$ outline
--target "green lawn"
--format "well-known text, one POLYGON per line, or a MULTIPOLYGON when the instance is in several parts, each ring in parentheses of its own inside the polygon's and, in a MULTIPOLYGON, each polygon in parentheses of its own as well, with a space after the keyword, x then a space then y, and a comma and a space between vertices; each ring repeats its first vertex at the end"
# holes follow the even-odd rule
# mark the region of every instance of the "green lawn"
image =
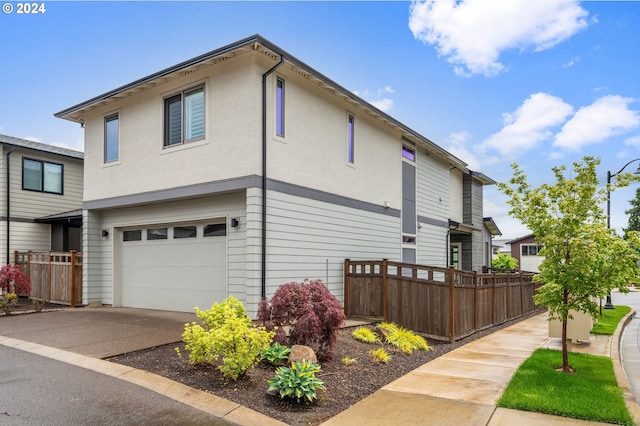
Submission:
MULTIPOLYGON (((501 407, 537 412, 585 420, 618 424, 633 425, 632 417, 625 404, 623 393, 617 384, 611 359, 607 357, 569 352, 569 363, 576 372, 572 374, 563 373, 557 370, 562 364, 562 351, 547 349, 538 349, 519 367, 504 393, 496 404, 501 407)), ((603 310, 603 317, 599 318, 598 324, 593 328, 592 333, 599 334, 612 335, 619 322, 631 309, 626 306, 615 306, 614 310, 603 310)))
POLYGON ((631 308, 627 306, 614 306, 614 309, 602 309, 603 316, 598 318, 598 322, 590 332, 594 334, 607 335, 613 335, 614 332, 619 322, 625 315, 631 311, 631 308))
POLYGON ((611 360, 607 357, 576 353, 569 353, 569 362, 576 372, 571 374, 555 371, 562 366, 562 351, 547 349, 538 349, 518 369, 504 393, 498 401, 497 406, 520 410, 537 412, 592 421, 629 425, 633 425, 632 417, 625 404, 623 394, 616 381, 611 360))

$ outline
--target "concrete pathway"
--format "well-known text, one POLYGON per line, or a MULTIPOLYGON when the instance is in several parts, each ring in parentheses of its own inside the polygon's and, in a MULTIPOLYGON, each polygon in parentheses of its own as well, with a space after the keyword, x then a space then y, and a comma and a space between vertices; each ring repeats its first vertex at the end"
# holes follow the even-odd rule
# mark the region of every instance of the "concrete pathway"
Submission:
MULTIPOLYGON (((491 426, 514 425, 592 425, 597 423, 521 411, 497 408, 495 404, 520 364, 538 347, 559 347, 561 339, 548 338, 547 314, 544 313, 525 320, 463 346, 428 363, 391 383, 323 424, 330 426, 364 424, 371 426, 398 424, 405 426, 416 425, 487 425, 491 426)), ((592 342, 586 342, 582 345, 574 345, 584 352, 608 355, 609 338, 603 339, 594 337, 592 342)))

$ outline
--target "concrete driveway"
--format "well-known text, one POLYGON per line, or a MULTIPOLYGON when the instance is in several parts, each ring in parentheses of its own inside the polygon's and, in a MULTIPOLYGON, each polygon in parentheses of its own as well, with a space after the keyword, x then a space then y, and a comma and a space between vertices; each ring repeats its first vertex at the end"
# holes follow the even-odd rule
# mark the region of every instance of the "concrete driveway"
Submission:
POLYGON ((196 313, 188 313, 148 310, 146 309, 104 307, 94 308, 79 308, 34 314, 17 314, 0 317, 0 335, 35 343, 101 359, 121 354, 180 341, 186 323, 197 321, 196 313))

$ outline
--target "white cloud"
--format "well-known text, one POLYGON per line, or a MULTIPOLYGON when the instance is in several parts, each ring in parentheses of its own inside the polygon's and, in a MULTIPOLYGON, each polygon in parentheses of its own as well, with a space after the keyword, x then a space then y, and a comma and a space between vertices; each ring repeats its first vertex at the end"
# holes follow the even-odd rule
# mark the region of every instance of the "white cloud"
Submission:
POLYGON ((448 62, 454 65, 456 73, 460 75, 481 74, 489 76, 497 74, 505 68, 499 61, 500 53, 510 49, 541 51, 548 49, 565 40, 587 27, 586 19, 588 12, 581 8, 576 0, 554 1, 509 0, 413 0, 410 8, 409 27, 416 39, 435 46, 438 54, 447 58, 448 62))
POLYGON ((481 145, 486 149, 492 149, 498 151, 502 156, 513 159, 536 147, 542 141, 550 139, 553 135, 551 129, 562 124, 573 111, 572 106, 566 103, 561 99, 544 93, 536 93, 527 98, 515 112, 503 114, 504 127, 498 132, 485 139, 481 145))
POLYGON ((487 156, 484 149, 478 145, 473 146, 469 150, 466 146, 467 141, 472 137, 468 132, 463 131, 450 134, 448 140, 449 144, 446 149, 452 154, 463 161, 468 164, 469 169, 476 171, 480 171, 484 167, 495 164, 500 160, 496 157, 487 156))
POLYGON ((563 64, 562 65, 563 68, 569 68, 575 65, 575 63, 580 61, 580 57, 573 57, 567 62, 563 64))
POLYGON ((635 147, 636 149, 640 149, 640 135, 636 135, 626 139, 624 142, 625 145, 635 147))
POLYGON ((640 114, 636 111, 629 109, 629 104, 634 100, 616 95, 607 95, 588 106, 580 108, 572 118, 564 124, 560 133, 556 135, 553 146, 572 151, 578 151, 585 146, 600 143, 612 136, 626 133, 640 126, 640 114))
POLYGON ((390 86, 386 86, 376 90, 375 93, 375 97, 369 89, 365 89, 364 91, 359 91, 355 90, 353 93, 361 97, 374 106, 384 112, 387 112, 393 108, 394 102, 393 100, 387 97, 383 97, 386 95, 395 93, 394 89, 390 86))

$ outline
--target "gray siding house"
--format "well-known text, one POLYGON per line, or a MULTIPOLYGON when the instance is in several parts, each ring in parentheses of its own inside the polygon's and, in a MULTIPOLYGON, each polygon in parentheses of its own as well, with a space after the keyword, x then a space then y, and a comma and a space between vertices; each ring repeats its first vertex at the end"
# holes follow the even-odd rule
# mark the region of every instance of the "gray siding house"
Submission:
POLYGON ((83 172, 83 153, 76 151, 0 134, 0 209, 2 213, 0 220, 0 258, 4 264, 14 262, 13 251, 57 251, 82 250, 82 220, 83 172))
POLYGON ((84 267, 84 303, 185 311, 208 307, 230 295, 242 301, 253 315, 261 298, 271 296, 281 283, 320 278, 339 299, 343 299, 343 259, 389 259, 447 267, 451 241, 460 243, 457 253, 465 269, 481 271, 488 257, 483 251, 482 187, 495 182, 468 169, 466 163, 257 34, 157 72, 58 112, 56 116, 85 126, 84 267))

